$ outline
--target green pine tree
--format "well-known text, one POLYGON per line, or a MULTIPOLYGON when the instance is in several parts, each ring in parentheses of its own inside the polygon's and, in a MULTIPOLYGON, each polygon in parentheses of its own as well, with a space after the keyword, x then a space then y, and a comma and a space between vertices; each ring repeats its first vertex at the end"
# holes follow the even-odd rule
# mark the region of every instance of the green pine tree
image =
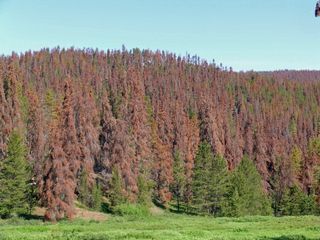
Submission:
POLYGON ((317 209, 316 196, 312 194, 308 195, 304 193, 303 196, 303 197, 300 203, 300 210, 301 208, 300 214, 303 215, 316 215, 317 213, 317 209))
POLYGON ((13 213, 28 213, 27 195, 26 191, 28 188, 27 182, 28 178, 27 164, 26 157, 26 149, 22 137, 15 131, 11 133, 8 143, 8 151, 5 158, 0 163, 0 217, 9 217, 13 213))
POLYGON ((294 186, 286 188, 283 199, 280 206, 281 206, 281 214, 284 215, 298 216, 299 215, 308 215, 315 214, 316 206, 315 196, 313 195, 308 195, 301 190, 297 185, 294 185, 294 186))
POLYGON ((179 212, 182 199, 184 195, 184 191, 186 186, 186 178, 185 173, 184 162, 181 157, 179 151, 176 151, 174 154, 173 174, 173 176, 174 180, 170 187, 173 197, 176 201, 177 205, 177 211, 179 212))
POLYGON ((300 215, 299 202, 301 197, 299 189, 295 186, 294 187, 290 187, 286 188, 284 193, 283 198, 280 204, 281 215, 300 215))
POLYGON ((292 174, 294 179, 297 181, 299 178, 302 166, 302 153, 301 149, 297 146, 294 146, 291 152, 290 159, 290 166, 291 174, 292 174))
POLYGON ((276 157, 276 161, 274 163, 274 167, 271 176, 270 180, 270 184, 272 189, 271 193, 272 199, 272 205, 273 211, 275 216, 280 216, 281 214, 281 203, 283 199, 286 186, 286 182, 283 180, 288 177, 287 176, 283 174, 287 172, 288 171, 284 171, 285 168, 287 168, 284 164, 284 159, 280 157, 276 157))
POLYGON ((145 173, 140 173, 137 180, 138 190, 137 203, 141 205, 148 206, 151 204, 151 192, 152 186, 151 182, 147 177, 145 173))
POLYGON ((90 206, 91 198, 88 184, 88 180, 87 171, 84 169, 83 168, 80 175, 79 190, 79 198, 80 202, 84 204, 84 205, 88 207, 90 206))
POLYGON ((239 194, 237 189, 233 189, 235 190, 229 192, 229 195, 227 195, 227 200, 228 201, 224 202, 223 215, 226 216, 233 217, 237 217, 241 216, 240 205, 240 199, 239 194))
POLYGON ((221 216, 223 213, 224 209, 224 204, 229 184, 229 175, 227 167, 226 160, 222 157, 218 155, 213 158, 212 159, 211 165, 209 168, 208 183, 208 187, 209 193, 208 191, 209 211, 215 216, 221 216))
POLYGON ((111 206, 112 207, 122 204, 126 202, 126 200, 124 192, 124 185, 123 180, 117 167, 115 167, 112 172, 112 175, 110 183, 109 194, 109 198, 111 206))
POLYGON ((229 196, 231 196, 228 200, 235 209, 228 210, 231 212, 236 211, 240 216, 251 215, 267 215, 271 213, 271 204, 267 196, 264 192, 262 188, 262 183, 261 178, 253 162, 245 155, 238 167, 234 170, 231 181, 231 184, 229 196), (236 205, 234 205, 234 199, 232 199, 236 190, 239 196, 236 205))
POLYGON ((102 192, 101 187, 99 183, 95 183, 97 184, 94 184, 92 191, 92 200, 90 206, 93 209, 97 211, 99 211, 101 210, 102 200, 102 192))
POLYGON ((211 214, 215 216, 222 216, 224 212, 225 203, 227 192, 228 194, 229 176, 228 171, 225 159, 218 155, 214 156, 212 152, 211 147, 207 142, 202 142, 199 147, 199 149, 196 156, 192 189, 193 191, 193 204, 196 209, 201 212, 205 212, 211 214))
MULTIPOLYGON (((38 202, 39 198, 38 193, 38 189, 37 184, 35 179, 36 178, 31 176, 28 181, 26 193, 26 197, 28 208, 28 214, 31 215, 34 208, 38 202)), ((30 173, 29 171, 29 175, 31 175, 30 173)))
POLYGON ((313 189, 314 189, 316 200, 316 211, 319 216, 320 214, 320 165, 318 166, 316 166, 314 172, 313 189))
POLYGON ((209 192, 208 183, 209 170, 209 166, 211 162, 214 157, 212 152, 211 147, 205 140, 204 142, 200 143, 195 159, 195 163, 194 167, 192 183, 192 204, 196 211, 201 212, 208 212, 208 196, 209 192))

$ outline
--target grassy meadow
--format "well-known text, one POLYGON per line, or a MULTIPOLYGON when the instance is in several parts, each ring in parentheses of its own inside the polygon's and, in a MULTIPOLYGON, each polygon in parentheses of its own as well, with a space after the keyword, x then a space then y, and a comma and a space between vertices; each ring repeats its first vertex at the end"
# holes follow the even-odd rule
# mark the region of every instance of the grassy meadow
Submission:
POLYGON ((271 217, 262 217, 258 216, 252 217, 230 218, 217 218, 201 216, 192 216, 167 213, 147 216, 120 216, 106 215, 106 220, 101 221, 91 220, 76 219, 72 221, 62 221, 58 223, 45 223, 40 220, 26 220, 18 218, 6 220, 0 220, 0 240, 18 239, 29 240, 42 240, 46 239, 69 240, 104 240, 137 239, 175 240, 202 239, 209 240, 220 239, 277 239, 281 240, 320 239, 320 217, 311 216, 293 217, 283 217, 279 218, 271 217))

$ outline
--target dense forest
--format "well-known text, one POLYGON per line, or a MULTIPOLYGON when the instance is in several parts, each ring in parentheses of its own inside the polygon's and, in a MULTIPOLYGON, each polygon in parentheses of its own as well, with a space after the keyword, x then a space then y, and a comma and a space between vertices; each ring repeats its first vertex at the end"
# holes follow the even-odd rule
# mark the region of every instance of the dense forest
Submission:
POLYGON ((46 218, 53 221, 65 218, 72 218, 75 199, 91 208, 100 210, 102 201, 112 209, 124 203, 147 205, 152 202, 167 208, 174 206, 177 211, 218 216, 319 214, 320 198, 320 71, 235 72, 231 69, 190 56, 181 57, 167 52, 134 49, 110 50, 106 52, 89 49, 80 50, 55 48, 0 57, 0 216, 7 217, 14 213, 29 211, 36 205, 46 207, 46 218))

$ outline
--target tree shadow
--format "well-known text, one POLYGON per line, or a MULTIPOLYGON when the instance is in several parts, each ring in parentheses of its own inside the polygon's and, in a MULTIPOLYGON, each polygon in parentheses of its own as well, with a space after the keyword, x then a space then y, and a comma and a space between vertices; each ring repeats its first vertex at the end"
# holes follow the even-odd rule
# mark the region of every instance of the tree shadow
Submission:
POLYGON ((180 204, 179 209, 178 211, 178 205, 174 203, 170 203, 168 208, 169 212, 176 214, 185 215, 196 216, 200 215, 192 206, 183 204, 180 204))
POLYGON ((111 207, 108 203, 104 202, 101 204, 101 212, 109 214, 112 214, 113 212, 111 207))
POLYGON ((307 238, 303 235, 282 235, 284 236, 276 237, 269 237, 261 238, 261 240, 308 240, 308 238, 307 238))
POLYGON ((18 216, 23 219, 26 220, 40 220, 44 221, 44 219, 45 221, 44 216, 35 215, 31 214, 19 214, 18 216))
POLYGON ((164 205, 159 201, 157 199, 153 199, 152 201, 155 206, 161 209, 166 210, 167 209, 165 205, 164 205))

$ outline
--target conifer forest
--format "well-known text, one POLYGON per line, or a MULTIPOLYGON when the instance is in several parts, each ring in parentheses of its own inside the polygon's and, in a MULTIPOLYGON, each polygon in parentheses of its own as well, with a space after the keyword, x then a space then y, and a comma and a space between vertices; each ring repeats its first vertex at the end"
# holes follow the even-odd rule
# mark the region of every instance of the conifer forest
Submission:
POLYGON ((150 206, 179 213, 217 217, 236 217, 258 215, 282 216, 315 215, 320 214, 320 71, 235 72, 230 68, 192 56, 181 57, 169 52, 133 49, 99 51, 91 49, 57 48, 0 56, 0 216, 5 219, 17 214, 31 214, 35 208, 44 208, 44 220, 55 222, 64 219, 74 219, 78 205, 94 210, 121 214, 132 211, 146 212, 150 206))

